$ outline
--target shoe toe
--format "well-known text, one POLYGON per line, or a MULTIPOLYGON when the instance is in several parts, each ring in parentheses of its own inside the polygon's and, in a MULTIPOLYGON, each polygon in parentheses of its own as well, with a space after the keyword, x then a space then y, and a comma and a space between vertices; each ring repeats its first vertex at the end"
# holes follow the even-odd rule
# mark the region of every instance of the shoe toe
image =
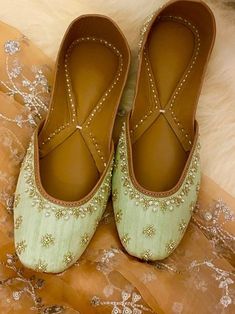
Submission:
POLYGON ((33 146, 31 143, 22 166, 17 185, 14 204, 14 226, 15 248, 21 262, 25 266, 34 270, 44 272, 55 273, 62 272, 77 261, 88 245, 95 231, 105 209, 110 192, 111 180, 112 162, 111 159, 105 174, 100 184, 88 200, 80 205, 72 204, 70 208, 65 202, 51 200, 43 194, 41 192, 36 182, 34 164, 34 153, 33 146))
POLYGON ((22 201, 21 206, 18 207, 15 214, 15 248, 21 262, 27 267, 38 271, 53 272, 61 272, 74 263, 82 254, 86 248, 97 226, 96 221, 101 217, 98 211, 92 215, 87 215, 84 217, 75 218, 68 210, 55 209, 55 213, 51 214, 32 210, 25 210, 28 206, 28 202, 22 201), (17 223, 21 221, 20 225, 17 223))
POLYGON ((189 223, 193 210, 195 206, 199 189, 200 179, 200 174, 199 151, 200 145, 196 144, 188 167, 185 172, 179 185, 175 187, 173 193, 165 193, 165 195, 160 197, 150 192, 145 193, 135 184, 130 175, 131 171, 130 161, 127 151, 127 137, 125 134, 125 125, 118 146, 112 184, 113 205, 114 209, 116 223, 120 239, 129 254, 145 260, 161 260, 169 256, 179 244, 189 223))
POLYGON ((162 260, 170 255, 178 245, 182 238, 189 222, 191 217, 191 213, 195 203, 188 201, 182 206, 175 211, 167 210, 163 210, 158 207, 158 205, 152 206, 147 209, 137 205, 133 202, 124 198, 118 201, 117 201, 114 207, 115 218, 120 239, 123 245, 129 254, 145 260, 162 260))

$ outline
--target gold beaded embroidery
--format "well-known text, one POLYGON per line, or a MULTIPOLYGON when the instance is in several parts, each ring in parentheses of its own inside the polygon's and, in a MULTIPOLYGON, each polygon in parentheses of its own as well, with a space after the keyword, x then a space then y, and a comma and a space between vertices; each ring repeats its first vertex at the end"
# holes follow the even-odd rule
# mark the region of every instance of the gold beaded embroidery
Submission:
POLYGON ((198 184, 196 185, 196 189, 197 195, 199 193, 200 189, 200 184, 198 184))
POLYGON ((48 264, 43 260, 39 259, 37 264, 35 266, 35 271, 40 272, 46 272, 47 270, 48 264))
POLYGON ((149 249, 145 251, 141 254, 141 258, 146 261, 147 261, 152 257, 152 253, 149 249))
POLYGON ((74 258, 73 254, 69 251, 64 255, 63 259, 63 263, 67 265, 67 266, 72 262, 74 258))
POLYGON ((149 238, 153 237, 156 233, 156 227, 155 229, 154 225, 149 225, 145 227, 144 226, 143 233, 145 236, 145 237, 149 237, 149 238))
POLYGON ((131 239, 132 238, 130 238, 128 233, 124 234, 125 235, 121 238, 121 242, 125 245, 129 243, 131 239))
MULTIPOLYGON (((145 195, 137 190, 133 185, 129 177, 128 168, 127 141, 126 136, 126 124, 123 125, 123 130, 120 137, 117 156, 119 155, 119 159, 117 160, 120 164, 115 171, 120 171, 122 184, 124 188, 124 194, 129 196, 130 199, 135 201, 135 206, 141 206, 145 211, 151 206, 152 211, 156 213, 159 209, 164 213, 167 211, 173 211, 177 207, 181 205, 185 202, 185 198, 193 188, 196 188, 196 183, 195 181, 196 175, 199 171, 199 151, 201 145, 197 144, 185 179, 182 185, 179 189, 174 195, 160 199, 157 199, 150 196, 145 195), (122 167, 124 165, 127 167, 122 167)), ((117 223, 120 219, 118 217, 117 223)))
POLYGON ((196 204, 193 200, 190 205, 190 209, 189 207, 190 211, 191 215, 192 215, 195 209, 196 204))
POLYGON ((179 225, 179 229, 178 229, 180 233, 182 233, 183 234, 187 226, 187 222, 186 224, 185 220, 182 219, 180 224, 179 225))
POLYGON ((93 230, 95 231, 99 225, 100 221, 100 218, 97 218, 94 223, 93 230))
POLYGON ((96 208, 90 204, 89 204, 86 209, 87 209, 87 212, 92 215, 96 210, 96 208))
POLYGON ((176 245, 175 241, 171 240, 173 241, 170 241, 170 242, 166 244, 166 252, 169 254, 175 249, 176 245))
POLYGON ((14 199, 14 207, 17 207, 20 201, 20 194, 15 194, 14 199))
POLYGON ((18 216, 15 220, 15 225, 14 223, 15 229, 19 229, 22 224, 23 220, 23 217, 22 216, 18 216))
POLYGON ((122 219, 123 214, 122 211, 123 210, 119 210, 115 215, 115 217, 116 223, 120 223, 122 219))
POLYGON ((149 201, 148 199, 143 198, 142 202, 141 203, 144 209, 146 209, 150 206, 149 201))
POLYGON ((58 218, 58 220, 62 218, 63 218, 65 214, 63 209, 61 208, 57 208, 58 209, 55 209, 54 213, 57 220, 58 218))
POLYGON ((90 239, 90 238, 89 234, 85 233, 81 238, 81 241, 80 242, 82 246, 86 246, 88 243, 90 239))
POLYGON ((24 240, 21 241, 16 243, 16 248, 15 246, 17 254, 19 255, 24 252, 27 246, 26 241, 24 240))
POLYGON ((51 203, 43 197, 37 189, 35 180, 34 175, 34 164, 33 143, 33 139, 30 144, 25 158, 22 164, 22 168, 24 171, 24 179, 26 184, 26 188, 25 192, 32 198, 32 206, 38 209, 38 212, 45 211, 45 216, 49 217, 54 213, 55 218, 59 220, 62 219, 67 220, 71 217, 74 217, 75 219, 84 218, 88 214, 92 215, 94 213, 101 207, 101 211, 105 209, 108 197, 110 193, 111 187, 111 180, 113 164, 113 160, 111 163, 110 168, 105 177, 99 189, 91 200, 90 200, 85 204, 78 207, 66 208, 68 207, 59 207, 51 203))
POLYGON ((42 246, 46 248, 47 248, 54 245, 55 241, 55 239, 52 234, 47 234, 49 233, 45 234, 46 235, 42 236, 41 241, 42 246))
POLYGON ((116 189, 112 191, 112 200, 114 203, 117 199, 118 195, 117 189, 116 189))

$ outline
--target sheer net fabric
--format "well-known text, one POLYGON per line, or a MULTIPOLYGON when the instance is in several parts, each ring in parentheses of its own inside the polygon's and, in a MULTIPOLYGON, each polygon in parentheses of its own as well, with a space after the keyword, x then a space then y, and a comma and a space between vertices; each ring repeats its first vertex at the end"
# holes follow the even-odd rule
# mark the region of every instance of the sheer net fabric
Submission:
MULTIPOLYGON (((194 313, 234 313, 235 301, 234 269, 235 237, 235 200, 207 177, 203 177, 198 203, 195 208, 190 225, 180 245, 168 259, 161 262, 145 263, 126 255, 120 243, 115 226, 111 202, 108 206, 101 223, 88 248, 78 262, 63 273, 56 275, 38 273, 25 269, 19 262, 14 250, 12 206, 14 192, 21 163, 34 128, 46 114, 52 81, 53 63, 23 35, 6 24, 0 23, 0 169, 0 313, 83 313, 141 314, 154 313, 194 313)), ((16 229, 20 222, 20 218, 16 223, 16 229)))

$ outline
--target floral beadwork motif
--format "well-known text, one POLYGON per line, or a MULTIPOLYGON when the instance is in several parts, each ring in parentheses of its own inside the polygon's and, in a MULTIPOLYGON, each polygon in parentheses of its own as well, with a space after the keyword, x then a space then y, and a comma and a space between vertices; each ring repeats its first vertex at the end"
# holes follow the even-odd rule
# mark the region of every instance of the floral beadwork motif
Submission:
POLYGON ((16 246, 15 246, 17 254, 21 255, 25 250, 27 246, 26 241, 24 240, 21 241, 16 243, 16 246))
POLYGON ((131 239, 128 233, 126 233, 122 236, 121 241, 124 245, 125 245, 129 243, 131 239))
POLYGON ((23 221, 23 217, 21 215, 19 216, 15 219, 15 221, 14 225, 15 229, 19 229, 21 226, 23 221))
POLYGON ((26 76, 24 69, 25 67, 20 60, 20 56, 18 54, 21 49, 21 45, 29 43, 25 36, 17 40, 7 40, 4 45, 4 49, 6 56, 6 71, 7 79, 6 81, 0 80, 0 83, 6 90, 7 95, 14 97, 20 97, 24 105, 24 108, 22 112, 13 118, 0 113, 0 118, 6 121, 15 123, 18 127, 22 128, 24 124, 28 124, 34 128, 45 115, 48 109, 49 97, 50 93, 48 81, 42 69, 32 65, 30 78, 26 76))
MULTIPOLYGON (((116 160, 116 164, 115 171, 121 171, 121 177, 122 185, 124 189, 124 194, 129 196, 130 200, 135 201, 135 206, 141 206, 144 210, 148 210, 150 207, 153 212, 157 212, 159 210, 164 213, 167 211, 172 211, 176 208, 184 204, 186 198, 191 190, 194 189, 198 195, 197 183, 198 184, 196 177, 200 170, 200 156, 199 158, 200 143, 196 144, 195 150, 193 154, 191 162, 185 178, 181 186, 177 192, 171 196, 163 198, 158 198, 145 195, 136 188, 133 184, 129 176, 128 167, 128 153, 126 133, 126 124, 124 124, 122 130, 118 146, 118 151, 117 156, 120 156, 116 160)), ((191 211, 191 208, 188 209, 191 211)))
POLYGON ((175 241, 171 240, 170 242, 166 244, 166 251, 168 254, 173 253, 171 252, 175 249, 176 245, 175 241))
POLYGON ((84 233, 81 238, 81 241, 80 242, 82 246, 85 246, 89 243, 90 237, 88 233, 84 233))
POLYGON ((187 224, 183 218, 179 224, 179 229, 178 229, 180 233, 181 231, 182 235, 185 231, 187 226, 187 224))
POLYGON ((155 236, 156 232, 156 227, 155 229, 154 225, 149 225, 145 227, 144 226, 143 232, 141 233, 143 233, 145 237, 149 238, 153 238, 151 237, 155 236))
POLYGON ((20 199, 20 194, 16 194, 14 197, 14 207, 17 207, 19 205, 20 199))
POLYGON ((64 253, 63 262, 66 266, 67 266, 71 264, 71 263, 74 259, 74 254, 73 256, 72 252, 68 251, 65 255, 64 253))
POLYGON ((92 306, 112 306, 112 314, 119 314, 123 313, 130 314, 155 313, 148 307, 143 305, 144 304, 139 303, 142 299, 141 295, 140 295, 135 292, 130 293, 126 291, 121 291, 121 296, 122 300, 120 301, 102 301, 98 296, 94 296, 91 301, 92 306))
POLYGON ((153 254, 152 253, 149 249, 145 251, 141 254, 141 258, 146 261, 150 260, 153 254))
POLYGON ((118 193, 116 189, 112 191, 112 199, 114 203, 117 199, 117 197, 118 193))
POLYGON ((115 215, 115 217, 116 223, 120 223, 122 219, 123 214, 122 211, 123 210, 119 210, 115 215))
POLYGON ((47 270, 48 264, 46 263, 47 262, 41 259, 40 258, 35 266, 35 271, 40 272, 46 272, 47 270))
POLYGON ((83 218, 96 212, 101 208, 102 212, 106 207, 106 202, 110 193, 111 187, 111 178, 113 163, 112 161, 108 171, 101 185, 94 196, 85 204, 78 207, 69 207, 57 206, 45 199, 37 189, 34 174, 34 161, 33 144, 33 140, 29 146, 24 160, 22 164, 23 171, 22 171, 25 182, 26 187, 25 191, 32 200, 32 207, 37 209, 40 213, 43 211, 46 217, 51 217, 49 216, 54 215, 56 219, 60 220, 61 219, 67 220, 72 217, 76 219, 83 218))
POLYGON ((48 233, 44 235, 43 235, 41 239, 41 245, 46 248, 53 246, 55 242, 55 239, 52 234, 48 234, 48 233))

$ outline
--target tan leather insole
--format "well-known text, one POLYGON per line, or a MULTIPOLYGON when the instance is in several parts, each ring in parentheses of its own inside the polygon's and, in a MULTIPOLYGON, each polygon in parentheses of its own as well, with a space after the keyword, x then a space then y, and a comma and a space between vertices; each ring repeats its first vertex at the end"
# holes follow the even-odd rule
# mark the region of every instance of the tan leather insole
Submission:
MULTIPOLYGON (((48 153, 40 160, 41 178, 43 185, 47 192, 54 197, 67 201, 77 201, 89 193, 97 182, 101 171, 98 169, 96 161, 86 142, 82 133, 79 129, 74 129, 74 132, 48 153)), ((72 88, 76 102, 76 112, 77 124, 82 126, 105 92, 109 87, 116 75, 118 66, 118 57, 109 49, 100 43, 87 41, 80 43, 73 48, 68 61, 69 67, 69 72, 72 84, 72 88)), ((57 110, 65 104, 60 104, 54 103, 54 114, 58 114, 57 110)), ((103 129, 100 135, 102 137, 106 137, 110 134, 107 129, 103 129)), ((63 99, 55 99, 55 102, 63 102, 65 98, 63 99)), ((101 119, 98 124, 101 129, 103 128, 101 119)), ((66 84, 64 87, 66 94, 66 84)), ((99 117, 94 117, 94 119, 99 119, 99 117)), ((103 106, 108 105, 104 103, 103 106)), ((107 103, 111 106, 113 104, 107 103)))
MULTIPOLYGON (((164 114, 160 114, 154 121, 133 144, 133 156, 134 170, 137 181, 145 188, 152 191, 166 191, 174 187, 178 181, 186 162, 189 153, 184 148, 180 140, 166 119, 164 114)), ((194 34, 185 25, 174 21, 165 20, 157 22, 150 33, 146 47, 146 52, 156 87, 160 104, 160 109, 165 107, 168 103, 184 73, 191 61, 195 47, 195 41, 194 34)), ((183 89, 174 104, 174 109, 179 119, 182 119, 184 127, 188 133, 192 133, 193 123, 192 125, 195 99, 185 96, 183 89)), ((139 87, 142 92, 152 93, 149 85, 146 83, 139 87)), ((193 73, 186 80, 191 80, 191 88, 193 88, 193 73)), ((145 102, 152 101, 153 98, 149 97, 145 102)), ((138 100, 137 98, 136 108, 138 111, 138 100)), ((139 99, 143 99, 140 94, 139 99)), ((154 110, 159 111, 159 108, 154 110)))

